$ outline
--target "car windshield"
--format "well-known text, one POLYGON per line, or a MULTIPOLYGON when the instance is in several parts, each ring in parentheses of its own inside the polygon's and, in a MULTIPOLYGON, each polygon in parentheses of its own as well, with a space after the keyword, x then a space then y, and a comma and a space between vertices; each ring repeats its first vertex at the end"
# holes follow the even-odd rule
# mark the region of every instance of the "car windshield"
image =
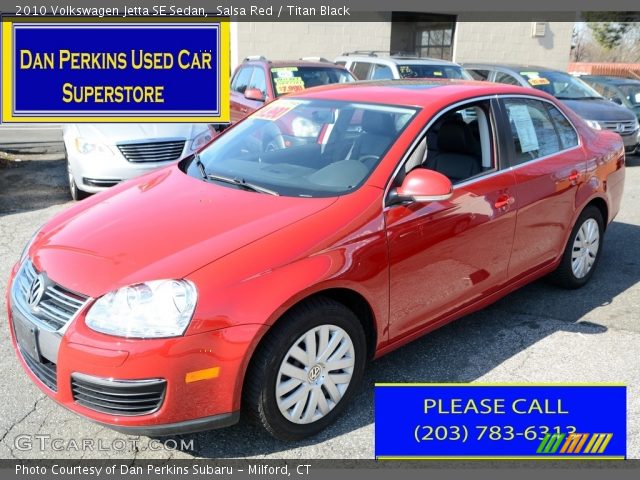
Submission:
POLYGON ((618 89, 619 88, 623 93, 629 102, 635 107, 640 105, 640 83, 637 84, 633 84, 619 85, 618 89))
POLYGON ((599 99, 603 98, 599 93, 583 81, 566 73, 553 71, 528 70, 519 72, 527 81, 532 87, 552 95, 560 99, 572 100, 589 99, 599 99))
POLYGON ((277 67, 271 68, 271 74, 274 90, 277 96, 297 92, 312 87, 336 83, 344 83, 351 82, 355 80, 351 74, 346 69, 331 67, 291 66, 289 67, 277 67))
POLYGON ((232 188, 248 188, 249 184, 286 196, 309 197, 327 197, 350 193, 364 182, 416 113, 418 109, 383 105, 334 101, 282 98, 267 105, 224 133, 199 154, 201 163, 192 160, 187 168, 188 175, 201 178, 205 174, 213 181, 232 188), (214 177, 225 177, 228 181, 222 182, 214 177))
POLYGON ((464 69, 459 66, 453 65, 441 65, 419 64, 404 64, 398 66, 399 73, 402 78, 439 78, 462 79, 472 80, 473 78, 464 69))

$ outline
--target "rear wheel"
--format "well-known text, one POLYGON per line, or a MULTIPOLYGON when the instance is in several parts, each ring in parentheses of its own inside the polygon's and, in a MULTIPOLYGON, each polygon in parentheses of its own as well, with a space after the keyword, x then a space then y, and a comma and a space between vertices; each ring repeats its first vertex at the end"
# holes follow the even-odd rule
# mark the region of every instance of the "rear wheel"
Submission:
POLYGON ((599 260, 603 242, 604 222, 600 210, 591 204, 582 212, 575 225, 568 240, 561 262, 556 271, 551 274, 550 279, 560 286, 570 289, 580 288, 587 283, 593 274, 599 260))
POLYGON ((365 364, 366 352, 366 343, 364 331, 358 319, 353 312, 340 303, 324 298, 316 298, 295 307, 278 322, 259 348, 252 361, 245 384, 244 407, 251 418, 275 437, 284 440, 296 440, 316 434, 333 422, 343 411, 361 380, 365 364))

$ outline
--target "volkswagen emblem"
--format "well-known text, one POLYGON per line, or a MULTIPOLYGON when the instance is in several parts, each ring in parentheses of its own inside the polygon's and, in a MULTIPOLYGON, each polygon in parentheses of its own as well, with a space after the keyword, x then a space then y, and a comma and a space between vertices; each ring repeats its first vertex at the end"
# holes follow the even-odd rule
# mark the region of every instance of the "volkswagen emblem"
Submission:
POLYGON ((322 372, 322 366, 318 364, 316 364, 309 370, 308 375, 308 381, 312 383, 317 381, 320 376, 322 372))
POLYGON ((27 298, 27 302, 31 309, 35 309, 39 303, 44 293, 45 289, 45 280, 42 274, 38 274, 33 281, 30 286, 28 292, 27 298))

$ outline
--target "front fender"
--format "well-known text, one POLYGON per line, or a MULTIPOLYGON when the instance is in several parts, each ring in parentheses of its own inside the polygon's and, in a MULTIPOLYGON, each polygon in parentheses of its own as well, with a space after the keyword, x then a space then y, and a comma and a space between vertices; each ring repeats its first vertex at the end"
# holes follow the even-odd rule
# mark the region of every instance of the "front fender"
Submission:
POLYGON ((341 245, 272 269, 267 269, 224 286, 209 280, 213 277, 221 275, 228 268, 232 268, 232 259, 216 263, 189 276, 190 280, 200 287, 198 305, 187 334, 193 334, 238 325, 248 324, 273 325, 286 311, 299 302, 315 294, 331 289, 348 289, 361 295, 370 305, 374 318, 379 341, 386 339, 389 304, 387 251, 383 231, 378 231, 358 240, 341 245))

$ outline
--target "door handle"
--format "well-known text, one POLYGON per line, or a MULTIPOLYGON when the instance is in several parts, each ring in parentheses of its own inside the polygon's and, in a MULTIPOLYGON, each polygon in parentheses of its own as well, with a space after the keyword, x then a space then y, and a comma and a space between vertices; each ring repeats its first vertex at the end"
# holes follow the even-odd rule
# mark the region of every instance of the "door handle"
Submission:
POLYGON ((580 177, 580 173, 579 172, 574 170, 571 173, 567 178, 573 185, 576 185, 579 178, 580 177))
POLYGON ((508 207, 512 204, 514 203, 515 199, 512 197, 506 194, 501 194, 497 199, 494 204, 495 209, 503 209, 508 207))
POLYGON ((246 113, 248 112, 248 108, 240 108, 240 110, 242 113, 246 113))

